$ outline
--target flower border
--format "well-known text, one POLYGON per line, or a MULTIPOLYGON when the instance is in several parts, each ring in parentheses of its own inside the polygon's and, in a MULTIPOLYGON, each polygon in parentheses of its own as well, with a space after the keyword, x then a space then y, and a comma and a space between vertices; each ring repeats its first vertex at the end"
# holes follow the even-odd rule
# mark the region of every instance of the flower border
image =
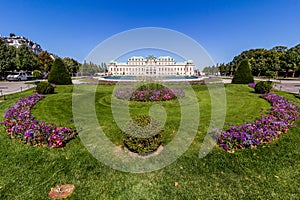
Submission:
POLYGON ((4 116, 5 121, 1 123, 4 124, 6 128, 6 131, 10 138, 21 142, 29 145, 38 146, 49 146, 54 148, 61 147, 65 146, 66 143, 77 135, 76 130, 66 127, 58 127, 53 123, 42 122, 34 118, 30 111, 33 106, 42 99, 45 98, 45 95, 39 94, 35 94, 24 98, 20 98, 18 102, 7 110, 4 116))
POLYGON ((281 133, 286 133, 289 128, 295 126, 294 122, 299 118, 299 114, 300 110, 297 106, 288 102, 285 97, 270 93, 262 94, 261 93, 260 97, 265 99, 271 103, 271 108, 268 114, 260 117, 261 118, 252 122, 247 122, 243 125, 237 126, 232 126, 227 130, 223 131, 215 130, 211 132, 211 136, 216 139, 219 146, 230 152, 232 152, 237 149, 254 148, 260 145, 269 143, 275 139, 280 137, 281 133))

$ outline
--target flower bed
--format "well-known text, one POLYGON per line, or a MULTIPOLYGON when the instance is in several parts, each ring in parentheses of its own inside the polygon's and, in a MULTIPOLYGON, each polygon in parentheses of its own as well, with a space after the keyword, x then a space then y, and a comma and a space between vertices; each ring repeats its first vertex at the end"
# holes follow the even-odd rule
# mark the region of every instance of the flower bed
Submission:
POLYGON ((21 98, 17 103, 9 108, 6 112, 4 116, 5 120, 3 124, 6 126, 6 131, 11 138, 22 142, 30 145, 39 146, 43 146, 47 145, 54 148, 63 146, 76 135, 76 131, 70 128, 66 127, 58 127, 51 123, 41 122, 37 120, 32 116, 30 112, 32 107, 41 99, 46 96, 39 94, 35 94, 25 98, 21 98))
POLYGON ((255 88, 256 84, 255 82, 252 82, 247 85, 250 86, 248 87, 255 88))
MULTIPOLYGON (((222 131, 220 135, 217 139, 217 143, 223 148, 228 151, 233 151, 236 149, 242 149, 250 147, 253 148, 261 144, 269 143, 273 140, 279 137, 283 133, 287 132, 288 129, 293 126, 295 121, 299 118, 299 109, 297 106, 290 103, 283 97, 275 94, 268 93, 266 94, 261 94, 261 97, 265 99, 271 103, 271 108, 268 114, 253 122, 247 123, 243 125, 239 126, 231 126, 227 131, 222 131)), ((220 134, 212 133, 212 136, 215 137, 220 134)))
POLYGON ((115 91, 114 95, 119 99, 128 100, 145 102, 158 101, 166 101, 174 99, 181 98, 185 96, 184 90, 180 89, 176 89, 162 88, 156 90, 150 89, 136 90, 132 88, 121 88, 115 91))

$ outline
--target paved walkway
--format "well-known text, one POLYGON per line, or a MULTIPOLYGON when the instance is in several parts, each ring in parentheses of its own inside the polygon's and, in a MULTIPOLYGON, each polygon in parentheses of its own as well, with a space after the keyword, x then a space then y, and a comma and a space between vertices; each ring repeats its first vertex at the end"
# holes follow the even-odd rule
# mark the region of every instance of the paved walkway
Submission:
MULTIPOLYGON (((298 94, 300 93, 300 80, 270 80, 273 82, 273 86, 278 90, 279 90, 291 93, 298 94)), ((223 83, 231 83, 231 79, 223 79, 223 83)), ((264 79, 256 79, 254 80, 267 81, 264 79)))
POLYGON ((290 93, 299 94, 300 92, 300 81, 282 81, 284 80, 277 82, 279 83, 274 83, 274 87, 279 90, 285 91, 290 93))
MULTIPOLYGON (((10 94, 20 92, 36 86, 33 84, 26 84, 26 81, 10 82, 5 82, 0 82, 0 96, 10 94)), ((274 87, 279 90, 285 91, 291 93, 299 94, 300 92, 300 79, 299 81, 293 80, 294 81, 286 80, 280 80, 282 81, 276 80, 272 80, 274 83, 274 87)), ((231 83, 231 79, 223 79, 223 82, 226 83, 231 83)), ((78 80, 72 80, 73 82, 73 84, 80 84, 80 81, 78 80)))
POLYGON ((0 96, 15 93, 19 92, 32 88, 36 86, 33 84, 24 84, 27 82, 23 81, 14 82, 10 82, 4 81, 6 82, 0 82, 0 96))

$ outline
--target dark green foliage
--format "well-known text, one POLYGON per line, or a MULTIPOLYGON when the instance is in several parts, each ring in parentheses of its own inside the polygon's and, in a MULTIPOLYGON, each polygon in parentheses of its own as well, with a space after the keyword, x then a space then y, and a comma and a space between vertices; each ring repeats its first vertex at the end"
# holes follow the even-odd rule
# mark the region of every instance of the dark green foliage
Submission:
POLYGON ((11 70, 11 71, 16 69, 16 51, 17 51, 15 47, 11 46, 7 46, 4 41, 0 38, 0 72, 1 74, 7 71, 11 70))
POLYGON ((255 92, 261 94, 267 93, 271 91, 272 87, 272 82, 270 81, 261 81, 257 83, 255 87, 255 92))
POLYGON ((49 82, 43 81, 39 83, 38 84, 36 88, 36 89, 39 94, 53 94, 54 92, 54 88, 49 82))
POLYGON ((54 61, 53 60, 51 56, 51 54, 46 51, 43 51, 38 54, 38 66, 41 71, 45 72, 49 72, 51 70, 51 66, 52 66, 54 61))
POLYGON ((159 122, 153 118, 147 115, 137 115, 132 118, 125 126, 124 133, 124 144, 130 151, 141 154, 152 152, 158 149, 162 142, 162 136, 161 134, 163 130, 159 122))
POLYGON ((38 60, 38 58, 36 54, 32 51, 31 51, 27 45, 24 44, 17 48, 16 55, 17 60, 16 61, 17 69, 20 70, 28 71, 32 71, 37 68, 38 60))
POLYGON ((62 59, 58 58, 56 58, 51 68, 50 73, 48 78, 48 82, 53 83, 59 85, 67 85, 72 84, 71 78, 68 72, 62 59))
POLYGON ((66 57, 66 58, 63 59, 63 61, 69 73, 75 75, 79 69, 80 67, 80 63, 75 60, 71 58, 66 57))
POLYGON ((266 77, 270 78, 274 78, 275 74, 275 72, 273 71, 268 70, 267 72, 266 70, 266 77))
POLYGON ((236 72, 235 73, 233 78, 232 81, 233 84, 247 84, 253 82, 254 82, 253 76, 251 72, 250 65, 248 59, 242 60, 236 72))
POLYGON ((159 83, 146 83, 148 84, 144 84, 139 87, 138 88, 137 90, 141 91, 149 89, 150 90, 158 90, 166 87, 159 83))

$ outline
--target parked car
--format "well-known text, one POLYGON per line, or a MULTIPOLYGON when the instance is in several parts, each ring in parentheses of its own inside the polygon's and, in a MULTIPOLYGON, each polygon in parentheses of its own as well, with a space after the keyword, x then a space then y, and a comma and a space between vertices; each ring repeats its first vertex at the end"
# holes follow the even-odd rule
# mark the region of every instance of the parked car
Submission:
POLYGON ((33 79, 33 76, 31 74, 24 72, 16 72, 9 74, 6 79, 9 81, 24 81, 28 80, 33 79))

